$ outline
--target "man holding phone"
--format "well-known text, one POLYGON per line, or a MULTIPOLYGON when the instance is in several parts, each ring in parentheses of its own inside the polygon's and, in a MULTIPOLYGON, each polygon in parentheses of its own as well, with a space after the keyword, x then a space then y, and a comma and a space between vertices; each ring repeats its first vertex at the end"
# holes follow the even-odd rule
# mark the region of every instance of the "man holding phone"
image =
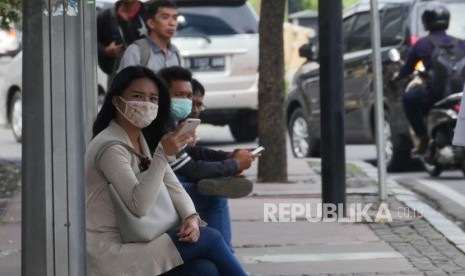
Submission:
POLYGON ((112 78, 119 66, 119 62, 127 46, 137 40, 146 36, 147 28, 143 17, 144 11, 144 7, 142 2, 135 0, 121 0, 116 2, 114 7, 106 10, 100 11, 97 17, 97 32, 98 54, 98 63, 100 67, 108 76, 108 84, 110 84, 112 78))
MULTIPOLYGON (((209 227, 217 229, 222 235, 224 239, 233 252, 231 241, 231 227, 227 197, 235 198, 246 196, 253 188, 253 184, 248 179, 241 177, 233 177, 250 167, 255 157, 249 150, 237 150, 233 153, 213 150, 205 148, 186 146, 176 157, 168 157, 170 165, 183 186, 191 197, 202 219, 206 221, 209 227), (202 181, 207 181, 205 185, 210 195, 200 194, 197 186, 202 181)), ((199 99, 203 101, 203 96, 198 98, 197 93, 193 94, 191 82, 192 78, 190 70, 177 66, 161 69, 158 73, 167 83, 172 101, 172 115, 176 121, 183 121, 204 103, 199 103, 199 99), (176 104, 181 98, 191 102, 188 106, 181 103, 176 104)), ((152 141, 153 134, 144 133, 149 145, 155 145, 152 141)), ((161 143, 168 142, 162 140, 161 143)))

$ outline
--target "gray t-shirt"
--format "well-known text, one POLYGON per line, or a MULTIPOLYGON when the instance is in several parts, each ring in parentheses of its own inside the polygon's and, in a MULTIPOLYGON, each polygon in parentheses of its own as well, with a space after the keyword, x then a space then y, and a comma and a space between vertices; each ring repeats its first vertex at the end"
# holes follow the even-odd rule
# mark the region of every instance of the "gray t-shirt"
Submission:
MULTIPOLYGON (((175 45, 171 44, 169 46, 168 53, 169 54, 165 55, 162 49, 155 44, 148 36, 146 39, 148 42, 151 50, 149 59, 147 65, 147 67, 157 73, 160 69, 173 66, 181 66, 181 62, 178 57, 176 53, 178 50, 175 45)), ((118 72, 124 68, 129 66, 136 65, 146 65, 141 63, 141 58, 139 46, 133 43, 126 49, 122 58, 119 65, 118 72)))

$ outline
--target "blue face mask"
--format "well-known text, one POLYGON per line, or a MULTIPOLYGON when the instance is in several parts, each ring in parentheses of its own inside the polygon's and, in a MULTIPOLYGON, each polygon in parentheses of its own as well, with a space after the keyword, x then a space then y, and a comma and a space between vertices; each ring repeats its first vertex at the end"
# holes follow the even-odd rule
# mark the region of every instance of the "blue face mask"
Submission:
POLYGON ((191 113, 192 109, 192 101, 191 99, 181 98, 172 98, 171 101, 171 114, 173 118, 175 121, 179 121, 185 119, 191 113))

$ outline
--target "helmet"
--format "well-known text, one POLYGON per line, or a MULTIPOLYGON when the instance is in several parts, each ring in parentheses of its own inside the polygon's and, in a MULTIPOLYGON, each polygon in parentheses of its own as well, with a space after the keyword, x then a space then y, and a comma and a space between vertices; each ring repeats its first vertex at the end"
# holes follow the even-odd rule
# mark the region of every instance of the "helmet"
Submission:
POLYGON ((442 30, 446 30, 449 25, 450 15, 449 11, 445 5, 439 2, 435 1, 428 4, 427 5, 422 15, 422 21, 424 26, 426 30, 431 31, 442 30))

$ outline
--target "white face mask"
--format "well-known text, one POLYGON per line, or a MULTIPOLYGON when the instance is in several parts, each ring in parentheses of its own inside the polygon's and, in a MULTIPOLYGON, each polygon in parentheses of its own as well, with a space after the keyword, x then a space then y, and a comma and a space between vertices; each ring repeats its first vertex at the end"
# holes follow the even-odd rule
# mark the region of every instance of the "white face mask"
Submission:
POLYGON ((158 112, 158 105, 154 103, 150 102, 142 101, 127 101, 121 97, 119 98, 126 104, 124 112, 119 109, 118 105, 116 105, 116 109, 130 122, 135 126, 142 128, 147 127, 152 121, 156 119, 158 112))

